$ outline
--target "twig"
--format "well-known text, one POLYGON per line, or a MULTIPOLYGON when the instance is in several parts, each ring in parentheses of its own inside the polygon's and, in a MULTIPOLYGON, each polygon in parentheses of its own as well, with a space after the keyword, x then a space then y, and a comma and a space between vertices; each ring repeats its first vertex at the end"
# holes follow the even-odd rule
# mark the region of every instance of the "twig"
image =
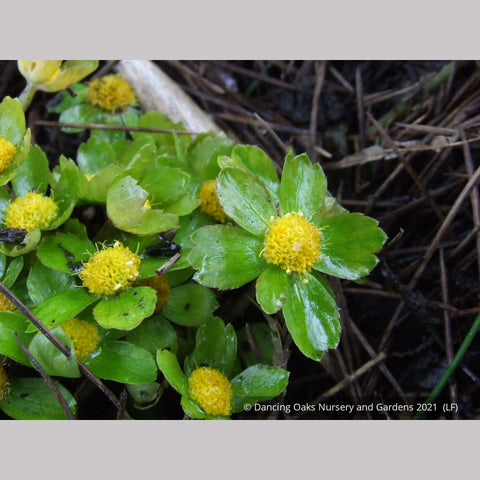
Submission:
POLYGON ((89 123, 62 122, 42 120, 37 120, 34 124, 43 126, 61 128, 70 128, 93 129, 101 130, 142 132, 155 133, 174 133, 180 135, 199 135, 199 132, 194 132, 182 130, 142 127, 122 125, 113 125, 89 123))
POLYGON ((14 331, 14 335, 17 342, 21 349, 32 364, 34 368, 38 371, 56 398, 65 414, 68 420, 74 420, 75 418, 70 409, 65 399, 59 390, 50 377, 45 371, 34 357, 21 341, 16 331, 14 331))
POLYGON ((179 260, 181 256, 181 252, 177 252, 164 264, 154 271, 159 276, 163 274, 169 269, 179 260))
MULTIPOLYGON (((54 346, 68 358, 71 356, 71 352, 69 348, 64 345, 54 336, 50 330, 46 328, 38 318, 6 287, 0 281, 0 292, 6 296, 45 336, 54 346)), ((77 360, 80 369, 88 379, 104 393, 117 408, 120 408, 121 404, 115 395, 79 360, 77 360)))
MULTIPOLYGON (((345 378, 333 387, 316 398, 313 402, 308 404, 312 406, 316 405, 323 400, 325 400, 339 392, 356 379, 364 374, 379 363, 385 359, 385 353, 381 352, 377 357, 367 362, 354 372, 345 378)), ((303 415, 300 413, 291 418, 298 418, 303 415)))
MULTIPOLYGON (((443 310, 444 324, 445 349, 448 365, 453 361, 453 343, 451 331, 451 326, 449 314, 448 310, 443 310)), ((443 249, 440 249, 439 262, 440 260, 441 281, 442 297, 443 303, 448 303, 448 289, 446 275, 446 271, 444 253, 443 249)), ((455 382, 451 381, 449 386, 450 392, 450 398, 453 403, 457 403, 457 386, 455 382)), ((454 418, 458 420, 458 412, 454 412, 454 418)))

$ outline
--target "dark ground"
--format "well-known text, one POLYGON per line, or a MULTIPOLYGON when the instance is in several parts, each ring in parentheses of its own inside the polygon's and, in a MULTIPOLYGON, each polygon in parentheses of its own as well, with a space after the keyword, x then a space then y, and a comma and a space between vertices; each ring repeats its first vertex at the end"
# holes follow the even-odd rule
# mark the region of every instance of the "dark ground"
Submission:
MULTIPOLYGON (((405 405, 415 406, 426 398, 460 346, 480 309, 480 207, 478 183, 460 204, 459 195, 480 166, 479 156, 480 96, 480 64, 476 62, 424 61, 170 61, 157 63, 180 84, 234 141, 259 145, 281 167, 286 147, 292 145, 297 153, 305 151, 325 168, 331 192, 348 210, 362 212, 379 220, 390 240, 380 255, 381 261, 363 285, 348 281, 332 282, 342 311, 343 332, 339 348, 329 353, 320 364, 305 358, 292 346, 287 368, 292 372, 284 403, 292 406, 291 414, 245 413, 237 418, 357 418, 361 419, 412 418, 412 411, 402 411, 405 405), (293 412, 293 405, 309 403, 335 405, 367 405, 374 410, 351 414, 339 412, 309 413, 293 412)), ((437 400, 436 411, 429 412, 425 418, 478 418, 480 411, 480 338, 475 339, 453 377, 437 400), (458 412, 443 412, 443 404, 458 404, 458 412)), ((28 118, 35 142, 41 145, 54 162, 60 152, 74 158, 80 138, 59 133, 58 129, 35 126, 36 119, 57 119, 45 113, 45 102, 52 96, 40 93, 30 108, 28 118)), ((254 305, 235 301, 249 289, 229 293, 222 308, 225 321, 233 321, 236 328, 261 316, 254 305)), ((136 418, 182 418, 177 395, 169 390, 153 411, 137 412, 128 405, 129 413, 136 418)), ((0 97, 18 95, 24 85, 13 61, 0 62, 0 97)), ((115 411, 102 396, 93 391, 79 407, 82 418, 115 418, 115 411)))

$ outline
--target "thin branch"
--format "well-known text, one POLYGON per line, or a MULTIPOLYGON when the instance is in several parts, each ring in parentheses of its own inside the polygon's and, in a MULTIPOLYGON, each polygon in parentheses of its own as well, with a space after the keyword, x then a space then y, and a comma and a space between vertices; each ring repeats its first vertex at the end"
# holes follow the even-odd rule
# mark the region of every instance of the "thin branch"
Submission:
POLYGON ((17 342, 21 349, 32 364, 34 368, 38 371, 56 398, 65 414, 68 420, 75 420, 75 417, 72 413, 65 399, 61 393, 58 388, 49 376, 30 352, 21 341, 16 331, 14 331, 14 335, 17 342))

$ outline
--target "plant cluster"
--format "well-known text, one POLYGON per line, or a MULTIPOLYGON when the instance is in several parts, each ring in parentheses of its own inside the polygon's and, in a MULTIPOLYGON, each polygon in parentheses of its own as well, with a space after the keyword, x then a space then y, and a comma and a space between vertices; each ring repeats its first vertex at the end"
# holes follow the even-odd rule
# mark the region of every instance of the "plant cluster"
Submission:
MULTIPOLYGON (((220 291, 234 289, 255 281, 256 301, 265 314, 284 320, 295 345, 306 356, 319 362, 326 350, 336 348, 340 339, 339 310, 327 276, 356 280, 369 274, 378 261, 376 255, 387 238, 374 219, 344 210, 328 192, 324 171, 304 154, 287 154, 281 177, 267 154, 254 145, 236 145, 223 134, 202 133, 195 137, 175 132, 184 129, 157 112, 141 112, 130 84, 115 74, 87 82, 77 83, 97 66, 91 63, 21 61, 18 67, 27 80, 27 91, 17 99, 6 97, 0 105, 0 280, 6 292, 0 295, 0 410, 14 419, 67 418, 77 412, 76 400, 64 381, 81 377, 86 367, 95 378, 124 384, 137 408, 147 408, 160 401, 165 384, 177 391, 186 416, 199 419, 230 418, 247 404, 269 400, 284 393, 290 376, 285 364, 274 355, 278 334, 267 321, 236 329, 229 319, 215 315, 220 306, 220 291), (73 159, 60 155, 53 169, 39 145, 31 145, 30 133, 25 124, 24 112, 35 90, 60 91, 48 105, 64 123, 138 127, 135 131, 93 129, 73 159), (91 206, 102 212, 105 224, 92 234, 77 213, 91 206), (238 340, 252 335, 262 355, 262 362, 238 340), (48 337, 48 332, 70 352, 68 356, 48 337)), ((66 127, 65 132, 78 132, 82 127, 66 127)))

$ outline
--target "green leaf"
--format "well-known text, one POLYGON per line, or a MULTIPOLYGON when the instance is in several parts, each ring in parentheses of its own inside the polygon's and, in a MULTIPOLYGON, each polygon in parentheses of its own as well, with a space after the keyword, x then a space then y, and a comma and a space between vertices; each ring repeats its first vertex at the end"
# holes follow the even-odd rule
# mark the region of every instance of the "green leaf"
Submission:
POLYGON ((373 254, 381 249, 387 238, 384 232, 377 226, 379 222, 358 212, 334 216, 323 219, 319 224, 322 230, 320 261, 314 266, 316 270, 345 279, 355 280, 361 277, 368 275, 378 262, 378 258, 373 254))
POLYGON ((34 334, 25 333, 28 322, 22 314, 18 312, 2 311, 0 314, 0 355, 5 355, 23 365, 31 366, 31 363, 18 344, 15 337, 15 331, 21 341, 27 348, 34 334))
POLYGON ((225 289, 237 288, 256 278, 262 271, 266 264, 266 260, 260 256, 263 245, 261 240, 240 228, 220 225, 200 227, 192 236, 192 240, 196 244, 188 256, 188 261, 197 271, 194 276, 195 280, 206 287, 225 289))
POLYGON ((137 384, 143 384, 155 381, 157 376, 157 367, 153 357, 149 352, 142 348, 124 341, 106 341, 101 344, 101 349, 100 354, 85 361, 85 365, 90 369, 92 373, 102 379, 111 380, 122 383, 137 384))
MULTIPOLYGON (((138 122, 138 126, 141 127, 163 129, 185 130, 185 127, 180 123, 174 123, 164 115, 154 111, 150 111, 139 117, 138 122)), ((157 146, 161 146, 165 145, 174 146, 175 142, 172 133, 161 133, 139 132, 132 132, 132 136, 135 140, 147 136, 152 137, 155 141, 157 146)), ((181 139, 184 144, 188 144, 191 137, 182 134, 181 139)))
POLYGON ((312 165, 310 159, 305 153, 294 158, 291 155, 287 155, 283 171, 280 188, 280 204, 281 214, 284 215, 289 212, 302 212, 308 220, 321 206, 326 193, 327 184, 325 176, 319 164, 312 165))
POLYGON ((222 206, 226 214, 230 217, 239 225, 249 232, 255 235, 264 235, 267 229, 269 219, 277 215, 276 209, 272 199, 265 186, 259 179, 249 172, 242 169, 229 167, 223 169, 220 173, 217 180, 217 195, 222 206))
POLYGON ((25 134, 26 130, 25 116, 20 101, 16 98, 13 99, 7 95, 0 104, 0 136, 4 138, 15 145, 19 144, 25 134))
POLYGON ((59 160, 60 164, 54 171, 57 177, 52 186, 52 195, 59 208, 57 217, 47 230, 52 230, 57 228, 69 218, 79 197, 79 177, 78 170, 75 164, 71 159, 67 159, 62 155, 59 160))
POLYGON ((70 358, 68 358, 40 332, 35 335, 30 344, 28 349, 32 355, 38 362, 48 375, 53 376, 59 376, 71 378, 77 378, 81 376, 72 342, 64 331, 60 328, 55 328, 50 331, 61 343, 70 348, 71 354, 70 358))
POLYGON ((185 192, 190 179, 189 175, 178 168, 174 168, 161 166, 156 166, 142 172, 138 179, 138 185, 145 190, 151 195, 151 202, 153 208, 163 207, 179 199, 185 192))
MULTIPOLYGON (((280 183, 276 169, 272 161, 264 151, 253 145, 235 145, 231 154, 231 158, 240 168, 245 168, 262 180, 274 200, 276 205, 278 203, 280 183)), ((226 164, 222 165, 219 158, 219 164, 223 167, 228 165, 226 164)))
POLYGON ((162 314, 171 321, 179 325, 190 327, 198 326, 206 322, 212 317, 212 313, 219 307, 214 292, 204 286, 193 283, 188 283, 170 289, 167 303, 162 310, 162 314))
MULTIPOLYGON (((66 415, 54 394, 42 378, 20 378, 11 378, 8 395, 0 402, 0 408, 5 414, 14 419, 19 420, 62 420, 67 418, 66 415)), ((53 380, 67 404, 72 413, 75 414, 76 410, 76 401, 70 392, 61 384, 57 380, 53 380)))
MULTIPOLYGON (((76 316, 91 304, 99 299, 97 296, 89 294, 85 289, 79 288, 74 288, 76 289, 61 292, 47 299, 33 310, 34 315, 48 328, 58 327, 63 322, 76 316)), ((32 324, 27 331, 35 331, 36 327, 32 324)))
POLYGON ((153 209, 149 210, 143 207, 148 197, 148 192, 142 188, 137 184, 137 180, 130 176, 126 176, 116 181, 110 188, 107 195, 107 213, 110 219, 116 227, 127 232, 145 235, 153 235, 157 233, 167 231, 173 228, 179 228, 178 216, 153 209))
POLYGON ((108 190, 117 178, 122 174, 123 170, 121 166, 117 165, 110 165, 88 180, 83 174, 79 174, 79 198, 85 202, 99 204, 105 204, 107 199, 108 190))
POLYGON ((103 139, 93 135, 87 142, 80 145, 77 154, 77 163, 80 170, 83 174, 95 174, 108 167, 116 162, 116 154, 110 143, 103 139))
POLYGON ((243 408, 246 403, 253 404, 257 402, 269 400, 281 394, 285 389, 288 383, 289 376, 289 372, 279 367, 259 364, 249 367, 231 380, 233 397, 232 408, 232 413, 243 411, 243 408))
POLYGON ((5 276, 3 280, 4 285, 8 288, 11 288, 14 284, 22 270, 23 269, 24 261, 23 257, 16 257, 10 261, 6 271, 5 276))
POLYGON ((66 273, 74 273, 79 265, 79 262, 87 261, 92 254, 96 251, 94 244, 86 237, 82 235, 70 233, 58 233, 48 236, 44 236, 37 248, 37 255, 41 262, 48 267, 56 269, 66 273))
POLYGON ((340 205, 337 202, 334 197, 330 196, 327 190, 327 193, 320 208, 311 220, 314 224, 318 224, 320 222, 324 219, 331 216, 340 215, 348 213, 348 211, 340 205))
POLYGON ((175 330, 171 324, 164 318, 158 314, 144 320, 139 326, 127 334, 126 339, 128 342, 141 347, 148 351, 155 356, 158 349, 163 349, 170 348, 176 350, 177 346, 177 335, 175 330))
POLYGON ((274 265, 268 265, 258 278, 256 284, 256 295, 257 301, 264 311, 269 314, 274 314, 282 308, 286 298, 287 276, 284 270, 274 265))
POLYGON ((186 215, 192 212, 196 208, 200 205, 200 199, 192 195, 184 195, 167 206, 166 206, 164 210, 167 213, 178 215, 186 215))
POLYGON ((52 180, 48 160, 46 155, 39 146, 33 145, 30 149, 23 163, 17 168, 17 172, 15 178, 12 179, 12 187, 17 197, 21 197, 34 190, 38 193, 45 195, 49 184, 52 180))
MULTIPOLYGON (((100 108, 84 103, 76 105, 66 109, 59 115, 59 122, 70 123, 77 123, 81 124, 98 123, 103 112, 100 108)), ((82 132, 83 128, 77 128, 65 127, 61 130, 66 133, 75 133, 82 132)))
POLYGON ((214 317, 207 323, 198 328, 196 335, 195 347, 191 355, 188 356, 185 362, 185 372, 188 376, 196 369, 205 365, 220 370, 225 376, 229 377, 234 364, 237 352, 237 339, 235 331, 231 324, 225 325, 223 321, 218 317, 214 317))
POLYGON ((220 169, 217 162, 217 158, 222 155, 230 155, 234 144, 226 137, 225 133, 222 132, 214 136, 207 135, 200 140, 192 148, 190 152, 189 161, 192 170, 202 183, 214 179, 217 175, 220 169))
POLYGON ((9 205, 11 201, 10 193, 9 192, 6 187, 0 187, 0 220, 3 224, 4 222, 5 212, 9 205))
POLYGON ((335 299, 326 279, 311 272, 308 283, 302 283, 298 275, 292 275, 288 277, 287 288, 287 296, 283 311, 287 327, 295 343, 302 353, 313 360, 320 360, 327 349, 337 347, 340 337, 339 311, 335 299))
POLYGON ((132 287, 111 298, 107 298, 102 300, 95 306, 93 311, 95 320, 104 328, 114 328, 122 330, 131 330, 140 324, 144 318, 146 318, 153 314, 157 299, 157 295, 155 290, 149 287, 132 287))
POLYGON ((158 366, 168 382, 177 392, 184 396, 188 396, 188 379, 182 370, 180 366, 176 355, 168 350, 159 349, 156 356, 158 366))
POLYGON ((73 277, 69 274, 44 266, 42 262, 37 261, 30 271, 27 281, 27 286, 29 295, 35 305, 38 305, 56 294, 71 290, 75 287, 75 283, 73 277))

